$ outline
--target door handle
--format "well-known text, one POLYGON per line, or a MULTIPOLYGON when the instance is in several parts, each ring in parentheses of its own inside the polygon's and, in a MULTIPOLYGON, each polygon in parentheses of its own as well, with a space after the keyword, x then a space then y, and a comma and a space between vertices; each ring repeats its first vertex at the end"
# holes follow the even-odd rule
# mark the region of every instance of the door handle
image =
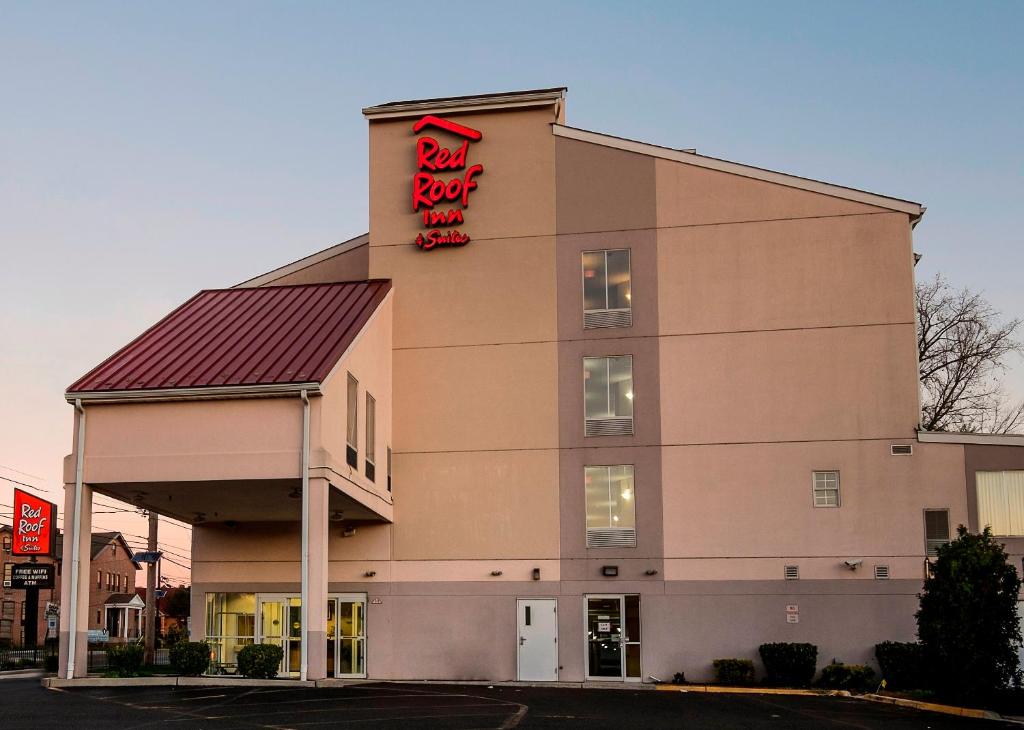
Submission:
POLYGON ((526 638, 527 637, 521 636, 520 635, 519 641, 519 645, 522 646, 525 644, 526 638))

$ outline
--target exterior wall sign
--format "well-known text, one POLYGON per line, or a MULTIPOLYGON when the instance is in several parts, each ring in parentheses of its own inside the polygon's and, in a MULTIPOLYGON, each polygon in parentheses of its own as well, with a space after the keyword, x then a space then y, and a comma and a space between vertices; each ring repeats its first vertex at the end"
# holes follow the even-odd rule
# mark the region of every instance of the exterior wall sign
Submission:
POLYGON ((444 147, 436 138, 425 135, 418 137, 416 145, 416 171, 412 183, 412 210, 421 217, 423 227, 431 230, 417 234, 415 243, 421 250, 428 251, 440 246, 464 246, 471 238, 454 227, 465 223, 465 211, 469 206, 470 195, 478 186, 475 178, 484 172, 482 164, 467 165, 470 143, 482 140, 482 132, 434 115, 426 115, 412 126, 413 134, 419 134, 428 127, 438 128, 462 138, 461 144, 454 150, 444 147))
POLYGON ((23 563, 12 565, 10 587, 15 590, 34 588, 53 588, 55 584, 55 568, 54 564, 23 563))
POLYGON ((14 489, 14 508, 12 554, 22 556, 46 556, 55 557, 57 506, 22 490, 14 489))

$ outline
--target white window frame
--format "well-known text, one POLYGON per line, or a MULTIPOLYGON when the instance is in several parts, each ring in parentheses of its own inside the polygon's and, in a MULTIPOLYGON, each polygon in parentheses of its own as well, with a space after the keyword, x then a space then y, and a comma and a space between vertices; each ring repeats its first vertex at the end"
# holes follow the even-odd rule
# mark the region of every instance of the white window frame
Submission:
POLYGON ((836 469, 816 469, 812 471, 812 500, 814 508, 836 508, 840 507, 842 503, 841 496, 841 487, 840 470, 836 469), (825 486, 819 487, 818 480, 818 476, 822 475, 826 477, 831 474, 835 474, 835 487, 828 486, 826 481, 825 486), (819 501, 819 491, 824 492, 827 500, 827 492, 835 491, 835 503, 833 504, 826 501, 819 501))

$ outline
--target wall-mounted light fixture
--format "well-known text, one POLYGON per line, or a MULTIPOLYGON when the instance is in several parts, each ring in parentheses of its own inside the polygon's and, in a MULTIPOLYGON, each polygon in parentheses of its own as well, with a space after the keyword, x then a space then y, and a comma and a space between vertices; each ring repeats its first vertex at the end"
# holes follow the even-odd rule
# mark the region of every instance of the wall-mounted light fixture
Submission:
POLYGON ((645 575, 649 576, 653 576, 658 574, 659 570, 651 568, 653 569, 648 569, 645 571, 645 575))
POLYGON ((302 492, 301 487, 294 487, 289 491, 287 495, 289 499, 302 499, 302 492))
POLYGON ((353 537, 356 533, 356 528, 351 526, 345 527, 342 531, 342 537, 353 537))
POLYGON ((364 572, 364 577, 372 578, 376 575, 376 571, 372 570, 369 570, 364 572))
POLYGON ((329 520, 333 522, 339 522, 343 521, 344 517, 344 513, 339 510, 335 510, 329 515, 329 520))
POLYGON ((541 577, 541 568, 533 568, 532 573, 532 580, 539 581, 541 577))
POLYGON ((492 570, 490 574, 495 577, 500 576, 503 574, 503 570, 492 570))
POLYGON ((206 518, 205 513, 201 512, 196 512, 193 520, 193 524, 199 524, 205 522, 206 518))
POLYGON ((601 572, 604 577, 618 577, 618 566, 614 565, 606 565, 602 567, 601 572))

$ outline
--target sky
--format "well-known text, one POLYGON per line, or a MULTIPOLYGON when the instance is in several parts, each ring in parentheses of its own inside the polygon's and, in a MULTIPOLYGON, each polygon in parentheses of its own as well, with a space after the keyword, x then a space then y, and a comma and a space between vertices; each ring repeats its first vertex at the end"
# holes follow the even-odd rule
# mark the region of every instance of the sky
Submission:
MULTIPOLYGON (((568 124, 922 202, 929 210, 914 232, 919 278, 941 272, 955 285, 981 291, 1007 316, 1024 316, 1024 238, 1016 216, 1024 197, 1024 55, 1018 46, 1024 2, 540 2, 441 4, 391 2, 37 3, 0 1, 0 491, 0 521, 10 512, 12 479, 32 485, 63 507, 61 461, 70 450, 72 411, 61 396, 71 382, 201 288, 225 287, 367 231, 367 130, 360 108, 394 100, 567 85, 568 124)), ((189 531, 167 523, 160 540, 181 565, 164 564, 170 579, 188 579, 189 531)), ((100 509, 95 525, 145 536, 145 520, 131 513, 100 509)), ((1024 363, 1015 362, 1007 380, 1015 396, 1024 399, 1024 363)))

